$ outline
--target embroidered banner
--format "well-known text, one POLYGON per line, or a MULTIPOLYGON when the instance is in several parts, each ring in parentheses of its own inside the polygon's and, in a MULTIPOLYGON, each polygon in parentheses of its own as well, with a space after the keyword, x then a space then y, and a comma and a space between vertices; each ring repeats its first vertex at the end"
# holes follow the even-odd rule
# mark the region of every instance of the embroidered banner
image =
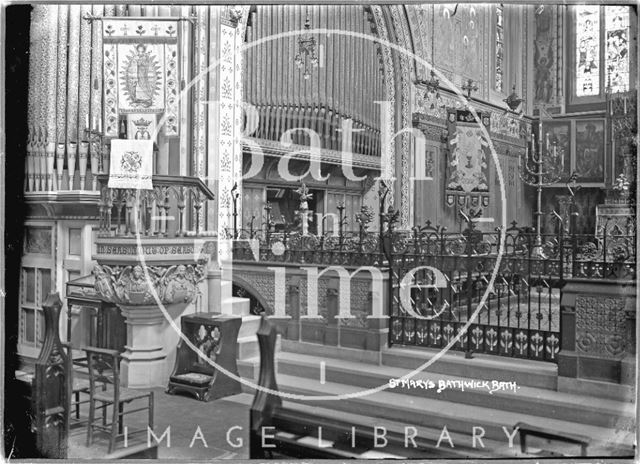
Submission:
MULTIPOLYGON (((459 209, 477 208, 481 205, 486 208, 489 204, 489 162, 491 155, 488 143, 480 126, 471 112, 466 110, 448 110, 449 158, 447 166, 445 199, 447 206, 452 207, 456 204, 459 209)), ((490 129, 490 116, 477 111, 479 117, 488 133, 490 129)))
POLYGON ((132 18, 104 18, 102 22, 103 26, 104 82, 105 102, 104 106, 105 136, 110 137, 118 137, 119 117, 128 114, 159 114, 166 117, 163 123, 164 133, 169 136, 179 135, 177 126, 179 81, 178 42, 179 29, 177 20, 167 20, 132 18))
POLYGON ((110 167, 108 185, 109 188, 122 188, 148 190, 152 190, 153 154, 153 141, 149 140, 113 139, 111 142, 111 150, 110 167))

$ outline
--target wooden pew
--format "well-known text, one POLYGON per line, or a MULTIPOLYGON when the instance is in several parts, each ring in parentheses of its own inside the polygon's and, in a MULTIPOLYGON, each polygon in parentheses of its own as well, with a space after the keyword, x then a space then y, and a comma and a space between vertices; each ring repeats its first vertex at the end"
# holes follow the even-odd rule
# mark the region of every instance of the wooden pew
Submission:
POLYGON ((41 455, 50 458, 67 458, 67 453, 69 426, 69 408, 70 404, 69 391, 70 374, 68 370, 68 358, 59 336, 59 320, 62 302, 58 293, 50 293, 43 304, 43 309, 45 320, 45 333, 41 352, 35 364, 35 372, 32 382, 32 410, 34 418, 33 427, 36 433, 36 448, 41 455))
POLYGON ((528 446, 527 437, 536 437, 547 441, 579 446, 581 451, 581 456, 587 456, 587 449, 590 443, 590 438, 581 435, 568 433, 559 434, 555 431, 548 429, 527 424, 523 422, 519 422, 514 427, 519 432, 521 452, 526 455, 530 456, 545 457, 555 457, 570 456, 571 454, 566 455, 562 453, 542 449, 534 451, 528 446))
MULTIPOLYGON (((373 422, 356 424, 328 416, 313 414, 295 403, 288 407, 284 405, 280 396, 263 390, 257 390, 250 411, 250 459, 257 459, 287 457, 294 458, 361 459, 365 458, 396 459, 447 457, 469 457, 469 449, 451 450, 435 447, 436 443, 415 437, 416 448, 406 446, 404 433, 388 430, 385 436, 387 442, 386 446, 376 448, 373 422)), ((258 385, 272 391, 279 391, 276 380, 274 358, 277 333, 275 326, 263 315, 260 327, 257 333, 261 358, 258 385)))

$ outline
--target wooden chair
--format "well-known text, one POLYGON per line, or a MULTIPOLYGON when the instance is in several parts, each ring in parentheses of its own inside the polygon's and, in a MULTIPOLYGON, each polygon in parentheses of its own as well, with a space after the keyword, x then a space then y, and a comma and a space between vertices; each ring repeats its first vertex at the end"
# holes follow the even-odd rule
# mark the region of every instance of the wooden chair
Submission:
POLYGON ((82 424, 85 422, 80 419, 80 405, 89 403, 90 399, 81 400, 81 395, 89 395, 90 391, 90 381, 87 379, 79 378, 75 375, 72 356, 72 345, 69 343, 61 342, 67 353, 67 365, 66 369, 69 374, 68 390, 69 410, 69 418, 70 426, 74 425, 77 426, 82 424), (72 409, 75 409, 75 414, 72 414, 72 409))
MULTIPOLYGON (((82 348, 86 352, 89 372, 90 392, 90 403, 87 433, 87 447, 92 444, 94 428, 110 433, 108 453, 112 453, 115 448, 118 437, 123 435, 124 415, 148 410, 148 427, 153 429, 154 395, 152 391, 144 391, 125 388, 120 386, 119 367, 120 354, 115 350, 110 350, 91 347, 82 348), (99 407, 112 407, 111 423, 106 424, 104 418, 101 424, 96 424, 95 414, 97 403, 100 403, 99 407), (125 405, 139 399, 147 399, 147 405, 124 411, 125 405)), ((127 432, 128 436, 138 433, 147 432, 146 428, 127 432)))

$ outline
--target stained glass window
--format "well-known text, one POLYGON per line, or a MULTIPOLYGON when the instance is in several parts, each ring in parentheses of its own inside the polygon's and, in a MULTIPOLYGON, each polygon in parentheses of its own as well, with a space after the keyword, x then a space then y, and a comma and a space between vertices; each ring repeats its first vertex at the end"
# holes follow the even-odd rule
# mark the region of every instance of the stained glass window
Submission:
POLYGON ((628 90, 629 76, 629 8, 626 6, 605 6, 605 31, 606 49, 605 60, 606 70, 605 83, 614 93, 628 90))
POLYGON ((495 70, 495 90, 501 93, 504 89, 504 24, 503 5, 496 5, 496 15, 495 19, 496 23, 496 42, 495 51, 496 55, 495 70))
POLYGON ((576 97, 600 95, 600 10, 599 6, 577 6, 576 12, 576 97))

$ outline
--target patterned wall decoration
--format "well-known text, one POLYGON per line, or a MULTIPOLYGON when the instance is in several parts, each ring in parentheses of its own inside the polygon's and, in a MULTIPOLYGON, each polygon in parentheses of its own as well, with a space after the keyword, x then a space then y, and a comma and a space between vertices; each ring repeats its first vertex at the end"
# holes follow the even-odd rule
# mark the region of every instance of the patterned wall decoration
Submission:
MULTIPOLYGON (((78 140, 84 140, 85 119, 90 113, 91 91, 91 30, 92 26, 88 21, 80 20, 80 31, 78 40, 79 54, 78 100, 77 121, 77 132, 78 140)), ((80 15, 84 16, 91 13, 91 7, 86 5, 81 6, 80 15)), ((85 188, 81 184, 80 189, 85 188)))
MULTIPOLYGON (((104 69, 103 53, 91 53, 91 85, 92 89, 90 107, 90 122, 102 117, 103 105, 103 80, 98 76, 104 76, 104 69)), ((102 35, 100 24, 93 22, 91 25, 92 38, 91 43, 93 50, 99 50, 103 48, 102 35)), ((104 5, 92 5, 92 14, 95 16, 107 15, 104 5)), ((103 108, 112 107, 111 100, 105 100, 103 108)), ((105 133, 113 133, 113 129, 107 131, 106 126, 102 128, 105 133)), ((115 130, 117 134, 117 126, 115 130)), ((105 119, 105 122, 109 120, 105 119)))
POLYGON ((239 108, 236 104, 236 97, 238 89, 238 77, 236 65, 237 52, 236 39, 236 32, 237 24, 232 22, 223 20, 220 26, 220 56, 218 85, 219 85, 219 139, 218 192, 218 232, 221 236, 226 229, 232 227, 232 206, 231 191, 235 182, 235 175, 238 167, 236 163, 238 156, 236 152, 239 147, 236 141, 239 135, 238 120, 239 108))
MULTIPOLYGON (((401 53, 399 59, 401 70, 400 76, 401 98, 400 123, 402 128, 411 127, 411 91, 410 76, 415 75, 415 70, 412 64, 416 62, 413 58, 414 51, 406 16, 404 14, 404 6, 393 5, 389 7, 391 12, 398 45, 407 53, 401 53)), ((400 226, 407 229, 413 222, 413 212, 411 207, 410 170, 411 159, 410 144, 411 135, 405 131, 401 136, 400 154, 401 164, 400 195, 400 226)))
MULTIPOLYGON (((386 147, 382 147, 382 153, 381 166, 388 168, 382 172, 381 177, 390 178, 394 176, 395 154, 394 143, 390 136, 394 133, 395 123, 395 103, 396 99, 395 82, 395 71, 390 47, 385 45, 381 45, 383 59, 384 73, 384 85, 385 87, 384 98, 390 105, 390 110, 386 118, 383 115, 382 119, 386 124, 386 128, 381 124, 380 130, 382 135, 387 134, 389 143, 386 147)), ((379 38, 388 42, 390 38, 382 11, 382 7, 377 5, 371 5, 371 10, 379 38)), ((389 204, 393 204, 394 198, 394 191, 392 188, 387 197, 389 204)))
POLYGON ((80 15, 80 5, 69 5, 69 18, 68 39, 69 43, 76 46, 68 46, 68 68, 74 72, 70 72, 68 76, 67 89, 67 95, 68 103, 66 109, 66 140, 76 142, 79 140, 78 135, 83 133, 78 131, 79 77, 79 72, 80 49, 79 45, 81 20, 80 15))
MULTIPOLYGON (((231 14, 237 25, 235 31, 235 93, 234 98, 235 102, 234 115, 234 145, 233 176, 237 183, 237 192, 242 199, 242 191, 243 187, 242 183, 243 165, 242 140, 243 110, 244 94, 243 90, 244 74, 243 76, 244 65, 243 61, 244 57, 243 50, 246 31, 246 23, 239 20, 249 15, 250 5, 233 7, 231 14)), ((242 201, 237 201, 237 210, 238 218, 243 218, 242 201)))
POLYGON ((179 30, 177 21, 160 21, 151 19, 127 18, 102 20, 103 42, 104 46, 105 100, 104 110, 105 134, 110 137, 118 137, 118 115, 130 113, 149 113, 164 114, 166 118, 163 130, 166 136, 176 136, 179 128, 177 123, 179 82, 178 73, 178 42, 179 30))
POLYGON ((57 111, 56 100, 57 94, 57 55, 58 13, 58 5, 49 5, 47 8, 47 17, 46 48, 42 51, 44 52, 43 59, 46 63, 45 78, 44 83, 46 84, 45 88, 46 108, 46 140, 51 143, 56 141, 57 131, 56 119, 57 111), (56 57, 56 59, 52 59, 46 60, 46 57, 56 57))
POLYGON ((194 52, 195 70, 194 75, 195 83, 193 89, 194 98, 193 113, 193 157, 192 174, 201 178, 205 177, 206 173, 205 165, 206 153, 206 135, 207 127, 206 114, 207 86, 204 77, 207 67, 208 49, 207 45, 208 41, 207 33, 208 29, 208 10, 206 6, 196 6, 195 30, 194 34, 195 40, 194 52))
POLYGON ((587 296, 577 295, 576 300, 576 347, 578 352, 611 358, 620 358, 630 349, 627 337, 625 307, 625 298, 587 296))
POLYGON ((67 50, 68 32, 69 10, 69 5, 58 5, 58 25, 57 48, 57 81, 55 85, 56 89, 56 139, 57 143, 64 143, 66 140, 66 119, 67 97, 67 50))

